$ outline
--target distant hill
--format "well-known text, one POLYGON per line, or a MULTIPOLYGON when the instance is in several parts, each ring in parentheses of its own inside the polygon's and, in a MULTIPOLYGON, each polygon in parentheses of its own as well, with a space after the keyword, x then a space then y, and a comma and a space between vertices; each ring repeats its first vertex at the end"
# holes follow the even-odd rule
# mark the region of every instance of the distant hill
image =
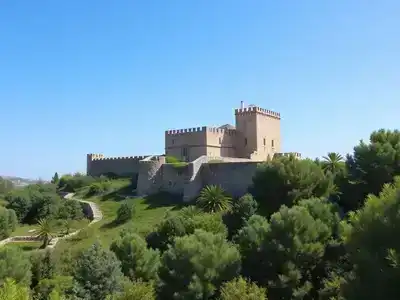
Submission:
POLYGON ((0 178, 2 178, 11 181, 15 187, 20 187, 25 186, 30 184, 34 184, 39 182, 43 182, 42 180, 36 179, 32 179, 19 177, 9 176, 0 176, 0 178))

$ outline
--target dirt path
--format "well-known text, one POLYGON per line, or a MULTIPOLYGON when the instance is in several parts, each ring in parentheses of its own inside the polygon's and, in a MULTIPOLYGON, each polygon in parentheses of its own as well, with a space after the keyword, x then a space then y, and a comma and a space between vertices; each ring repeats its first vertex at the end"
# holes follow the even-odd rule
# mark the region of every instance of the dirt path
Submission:
MULTIPOLYGON (((93 219, 88 226, 90 226, 102 220, 103 216, 101 211, 97 204, 93 202, 74 198, 74 193, 70 193, 66 195, 65 194, 64 199, 70 199, 78 201, 83 203, 87 203, 89 205, 92 212, 93 219)), ((39 237, 33 236, 14 236, 0 241, 0 247, 6 244, 14 242, 31 242, 40 241, 39 237)), ((52 239, 47 248, 51 249, 55 247, 58 241, 69 238, 79 233, 83 229, 79 229, 71 233, 62 237, 57 237, 52 239)))

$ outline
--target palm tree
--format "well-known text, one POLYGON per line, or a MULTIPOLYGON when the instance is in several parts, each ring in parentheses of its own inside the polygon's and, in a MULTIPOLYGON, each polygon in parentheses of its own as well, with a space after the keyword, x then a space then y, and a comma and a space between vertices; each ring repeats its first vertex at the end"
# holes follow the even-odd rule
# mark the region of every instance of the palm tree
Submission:
POLYGON ((343 161, 343 156, 338 153, 332 152, 330 152, 326 155, 328 156, 323 156, 323 163, 322 161, 323 168, 325 171, 329 171, 333 174, 336 174, 341 168, 341 164, 343 161))
POLYGON ((204 211, 212 213, 231 209, 231 197, 227 196, 224 190, 220 186, 212 185, 211 186, 207 186, 202 189, 198 198, 197 201, 198 206, 202 208, 204 211))
POLYGON ((37 237, 44 241, 43 242, 42 248, 46 248, 47 246, 50 242, 52 238, 52 229, 51 222, 47 219, 42 219, 38 221, 38 230, 37 237))
POLYGON ((198 215, 203 212, 197 207, 192 205, 182 208, 180 212, 179 211, 180 216, 185 217, 183 218, 189 219, 194 217, 198 215))

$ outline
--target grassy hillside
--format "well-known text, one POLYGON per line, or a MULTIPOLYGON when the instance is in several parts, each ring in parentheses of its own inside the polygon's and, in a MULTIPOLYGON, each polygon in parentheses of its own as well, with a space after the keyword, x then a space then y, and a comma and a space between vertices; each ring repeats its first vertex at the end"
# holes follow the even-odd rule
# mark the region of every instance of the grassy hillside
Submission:
POLYGON ((88 187, 84 187, 76 192, 76 197, 97 203, 103 214, 103 219, 92 226, 82 230, 77 236, 70 239, 61 241, 57 246, 57 251, 62 251, 66 250, 76 252, 89 246, 96 241, 100 241, 104 246, 108 247, 117 236, 121 230, 134 230, 143 236, 152 231, 157 224, 164 218, 166 214, 176 214, 182 206, 182 202, 167 194, 161 194, 154 196, 149 196, 144 198, 134 196, 133 192, 130 186, 130 181, 126 179, 111 180, 111 192, 99 196, 85 197, 88 192, 88 187), (115 221, 118 209, 124 201, 134 204, 135 210, 135 214, 133 220, 126 223, 118 225, 115 221))

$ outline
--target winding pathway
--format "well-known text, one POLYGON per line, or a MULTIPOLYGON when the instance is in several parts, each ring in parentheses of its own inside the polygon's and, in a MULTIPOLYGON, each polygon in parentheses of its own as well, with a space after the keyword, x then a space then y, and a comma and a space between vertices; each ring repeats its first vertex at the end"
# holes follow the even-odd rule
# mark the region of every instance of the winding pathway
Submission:
MULTIPOLYGON (((90 226, 102 220, 103 216, 101 211, 97 204, 93 202, 74 198, 75 193, 69 193, 64 195, 64 199, 69 199, 78 201, 82 203, 86 203, 89 205, 93 219, 88 226, 90 226)), ((14 242, 31 242, 40 241, 41 239, 33 235, 34 236, 14 236, 0 241, 0 247, 6 244, 14 242)), ((47 248, 51 249, 55 247, 58 241, 69 238, 78 234, 82 229, 79 229, 69 234, 61 237, 56 237, 51 240, 47 248)))

